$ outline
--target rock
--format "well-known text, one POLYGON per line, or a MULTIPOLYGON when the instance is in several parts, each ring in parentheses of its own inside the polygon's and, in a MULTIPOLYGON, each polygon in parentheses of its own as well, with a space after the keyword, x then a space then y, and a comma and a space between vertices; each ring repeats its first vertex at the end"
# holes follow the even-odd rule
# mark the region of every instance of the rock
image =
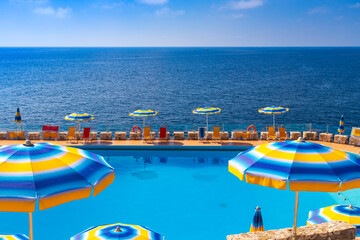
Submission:
POLYGON ((175 132, 173 133, 174 137, 174 140, 184 140, 184 132, 175 132))
POLYGON ((127 136, 126 132, 115 132, 115 140, 127 140, 127 136))
POLYGON ((303 134, 303 139, 306 140, 316 140, 317 136, 317 132, 304 131, 303 134))
POLYGON ((295 131, 290 131, 290 140, 296 140, 301 137, 301 132, 295 131))
MULTIPOLYGON (((348 223, 340 221, 331 222, 320 224, 310 225, 297 228, 296 240, 354 240, 356 236, 356 227, 348 223)), ((290 240, 292 235, 292 228, 285 228, 287 229, 272 230, 261 232, 246 233, 231 235, 227 235, 227 240, 290 240)))
POLYGON ((100 135, 100 140, 110 140, 111 142, 112 138, 112 132, 101 132, 100 135))
POLYGON ((222 132, 220 133, 221 139, 222 140, 228 140, 229 138, 229 132, 222 132))
POLYGON ((133 140, 141 140, 141 133, 135 132, 130 132, 130 138, 128 139, 133 140))
POLYGON ((330 142, 332 142, 333 134, 329 133, 320 133, 319 136, 319 141, 330 142))
POLYGON ((28 139, 31 140, 40 140, 40 132, 29 132, 27 136, 28 139))
POLYGON ((347 135, 343 135, 337 134, 339 135, 335 135, 334 138, 334 143, 345 144, 349 143, 348 142, 348 137, 347 135))
POLYGON ((198 140, 198 132, 188 132, 188 140, 198 140))
POLYGON ((268 132, 261 132, 260 139, 263 140, 267 140, 268 138, 268 132))

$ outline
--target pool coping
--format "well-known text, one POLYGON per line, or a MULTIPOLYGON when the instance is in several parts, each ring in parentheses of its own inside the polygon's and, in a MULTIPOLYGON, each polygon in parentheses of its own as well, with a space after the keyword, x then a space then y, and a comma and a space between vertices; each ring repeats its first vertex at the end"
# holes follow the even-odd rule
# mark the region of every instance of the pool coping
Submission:
POLYGON ((85 145, 68 145, 68 147, 72 147, 81 149, 86 150, 185 150, 192 151, 196 150, 215 151, 244 151, 252 148, 256 146, 174 146, 168 145, 164 146, 154 145, 150 146, 136 145, 85 145))

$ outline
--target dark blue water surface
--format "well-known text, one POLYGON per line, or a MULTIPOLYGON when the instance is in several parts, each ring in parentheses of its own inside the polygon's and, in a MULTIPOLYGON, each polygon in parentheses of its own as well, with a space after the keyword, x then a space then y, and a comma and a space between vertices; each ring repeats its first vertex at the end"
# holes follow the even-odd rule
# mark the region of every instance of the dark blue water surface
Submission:
POLYGON ((203 106, 213 106, 222 108, 221 114, 209 116, 210 123, 231 126, 255 124, 271 124, 271 117, 257 112, 259 108, 271 105, 279 105, 289 107, 290 111, 277 117, 277 122, 289 124, 316 124, 337 126, 341 114, 345 115, 345 125, 348 129, 352 126, 359 125, 360 108, 359 104, 360 100, 359 88, 360 84, 360 48, 0 48, 0 110, 0 125, 4 128, 9 124, 15 126, 13 120, 18 105, 24 120, 24 127, 29 129, 36 125, 47 123, 64 125, 69 123, 63 118, 66 114, 82 111, 94 114, 96 118, 91 124, 95 125, 126 126, 136 123, 142 123, 141 119, 130 117, 128 112, 141 108, 149 108, 160 112, 157 116, 147 120, 153 124, 182 125, 190 125, 205 122, 205 117, 192 114, 191 110, 203 106))

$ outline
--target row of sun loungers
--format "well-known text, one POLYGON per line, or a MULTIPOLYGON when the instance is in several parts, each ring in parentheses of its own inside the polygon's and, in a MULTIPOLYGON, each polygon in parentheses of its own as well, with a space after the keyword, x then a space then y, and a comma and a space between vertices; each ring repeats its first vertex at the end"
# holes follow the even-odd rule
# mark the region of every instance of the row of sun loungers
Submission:
MULTIPOLYGON (((274 127, 268 127, 268 131, 259 133, 252 131, 243 132, 241 131, 235 131, 231 132, 231 138, 229 132, 220 131, 220 126, 214 126, 211 132, 206 131, 206 127, 199 127, 198 131, 191 131, 187 133, 187 140, 197 140, 202 141, 211 140, 215 141, 228 140, 277 140, 295 140, 301 137, 306 140, 316 140, 328 142, 333 142, 346 144, 347 143, 354 145, 360 145, 360 128, 353 128, 350 137, 346 135, 334 135, 330 133, 322 133, 312 132, 308 131, 300 132, 292 131, 288 134, 285 128, 279 127, 277 133, 274 127)), ((6 133, 0 133, 0 139, 25 139, 27 138, 31 140, 58 140, 71 142, 81 140, 85 142, 91 141, 99 139, 98 132, 91 132, 91 128, 83 128, 82 132, 78 134, 76 127, 69 127, 68 132, 59 132, 59 126, 47 126, 43 125, 42 132, 31 132, 27 133, 27 137, 25 131, 9 131, 6 133)), ((143 133, 135 132, 115 132, 115 138, 113 139, 113 132, 100 132, 100 140, 105 140, 109 141, 114 140, 135 140, 152 141, 156 139, 156 133, 151 131, 151 127, 144 127, 143 133)), ((166 127, 161 127, 157 135, 159 141, 170 141, 170 132, 167 131, 166 127)), ((173 132, 172 140, 185 140, 185 136, 184 132, 173 132)))

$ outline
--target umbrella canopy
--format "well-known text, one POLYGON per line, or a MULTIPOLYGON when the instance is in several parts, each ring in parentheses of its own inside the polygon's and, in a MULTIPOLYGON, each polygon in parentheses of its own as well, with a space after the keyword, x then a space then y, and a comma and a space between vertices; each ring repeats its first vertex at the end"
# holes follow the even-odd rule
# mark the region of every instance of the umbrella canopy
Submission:
POLYGON ((256 207, 255 213, 253 219, 253 221, 250 228, 250 232, 266 231, 264 229, 263 222, 262 218, 261 211, 260 207, 256 207))
POLYGON ((14 121, 19 124, 19 123, 23 122, 22 121, 19 108, 17 108, 17 110, 14 121))
POLYGON ((192 111, 193 114, 199 114, 206 115, 206 119, 207 129, 208 131, 208 115, 217 114, 221 112, 221 109, 220 108, 210 107, 204 107, 202 108, 198 108, 192 111))
POLYGON ((204 107, 202 108, 198 108, 192 111, 192 113, 197 114, 201 114, 208 115, 217 114, 221 112, 221 109, 220 108, 208 107, 204 107))
POLYGON ((262 108, 258 110, 259 113, 270 114, 274 115, 273 116, 273 125, 275 128, 275 114, 281 114, 286 112, 289 111, 289 108, 286 108, 278 106, 271 106, 273 107, 268 107, 262 108))
POLYGON ((76 121, 89 121, 94 119, 95 117, 93 115, 86 113, 72 113, 72 114, 65 116, 65 120, 76 121))
POLYGON ((338 131, 340 134, 345 132, 344 123, 344 117, 342 114, 340 120, 339 124, 338 131))
POLYGON ((322 208, 312 211, 309 212, 309 217, 307 221, 308 226, 309 225, 314 224, 318 224, 333 221, 344 221, 355 226, 357 229, 357 236, 359 236, 360 234, 360 208, 350 205, 351 206, 345 205, 334 205, 328 207, 322 208))
POLYGON ((28 139, 25 144, 4 146, 0 147, 0 211, 15 212, 29 212, 29 217, 30 239, 32 239, 32 213, 35 209, 35 205, 37 200, 39 201, 39 210, 50 208, 71 201, 89 197, 92 191, 95 196, 113 182, 114 176, 114 169, 100 156, 87 151, 48 143, 39 143, 33 144, 28 139))
POLYGON ((27 212, 33 212, 35 209, 35 205, 37 198, 39 201, 39 207, 41 211, 70 201, 89 197, 94 187, 94 197, 110 184, 114 178, 114 169, 100 156, 84 150, 47 143, 39 143, 31 144, 28 140, 26 144, 12 145, 0 147, 0 211, 27 212))
POLYGON ((95 240, 110 240, 114 239, 118 240, 131 240, 135 239, 142 240, 162 240, 165 238, 161 235, 153 231, 148 228, 143 226, 125 224, 119 223, 115 223, 117 224, 103 225, 90 228, 70 238, 70 240, 84 240, 88 239, 95 240))
POLYGON ((242 153, 233 159, 229 161, 229 171, 235 175, 241 180, 250 183, 281 189, 287 189, 288 184, 291 191, 296 191, 294 229, 296 233, 296 221, 298 197, 298 191, 338 192, 360 187, 360 160, 350 154, 318 144, 304 141, 301 138, 296 141, 289 141, 269 143, 263 144, 242 153))
POLYGON ((137 110, 131 113, 129 113, 130 116, 141 117, 155 116, 159 113, 156 111, 155 111, 148 109, 140 109, 138 110, 137 110))
POLYGON ((26 235, 22 234, 6 235, 1 235, 0 233, 0 240, 27 240, 29 239, 26 235))
POLYGON ((139 117, 144 117, 143 120, 143 127, 145 127, 145 117, 151 116, 155 116, 159 113, 156 111, 155 111, 148 109, 140 109, 138 110, 137 110, 131 113, 129 113, 130 116, 139 117))

